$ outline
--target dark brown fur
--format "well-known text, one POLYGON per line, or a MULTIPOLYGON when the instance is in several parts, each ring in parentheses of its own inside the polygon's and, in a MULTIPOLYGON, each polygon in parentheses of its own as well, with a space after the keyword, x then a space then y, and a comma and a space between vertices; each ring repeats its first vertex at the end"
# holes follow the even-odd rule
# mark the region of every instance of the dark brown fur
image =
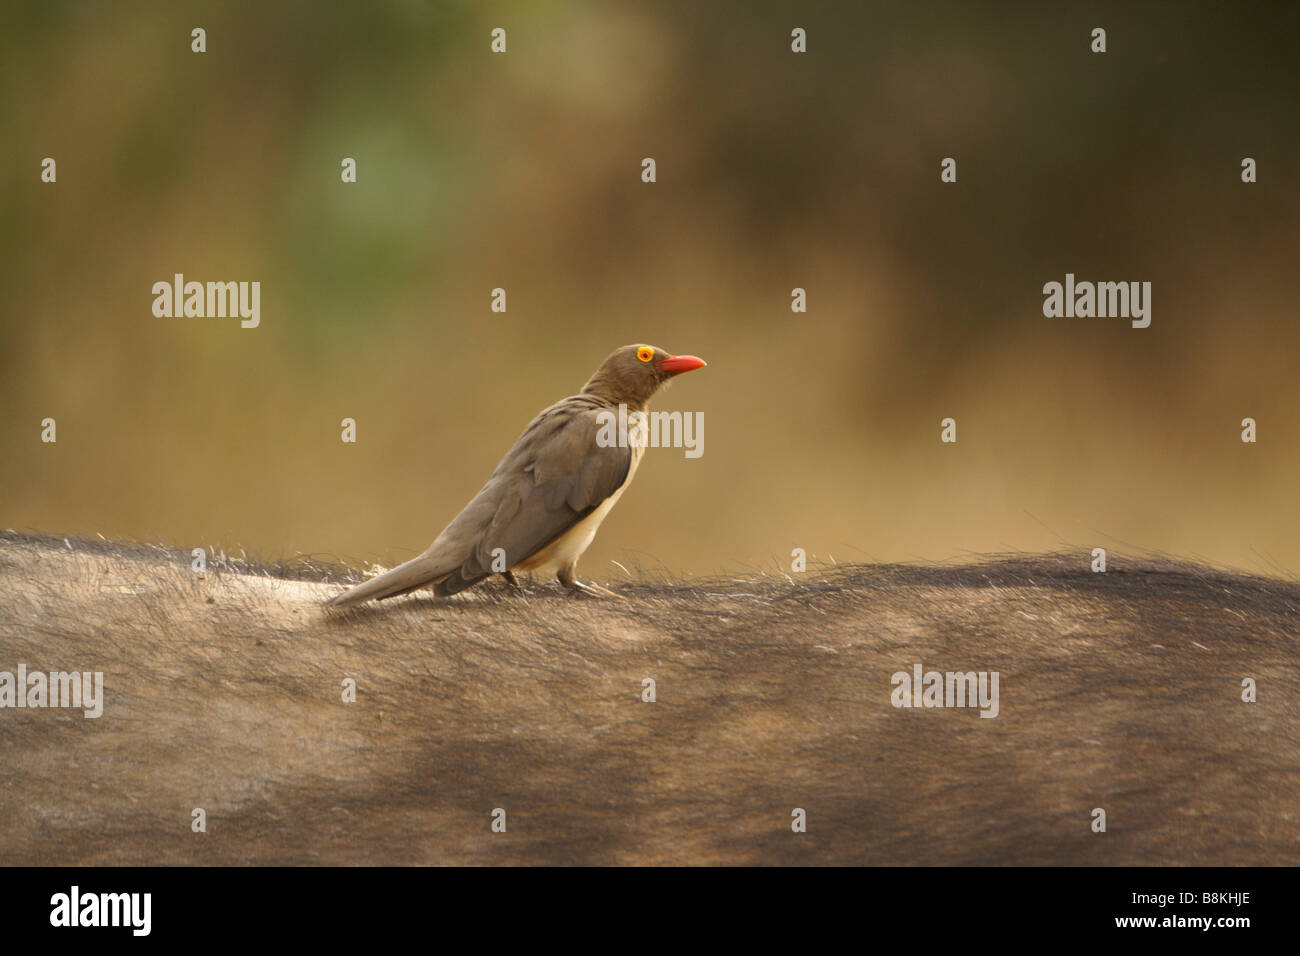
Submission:
POLYGON ((325 617, 315 603, 337 589, 317 567, 212 566, 202 578, 190 571, 188 553, 0 533, 0 668, 104 670, 105 716, 93 721, 67 711, 0 710, 0 859, 7 864, 593 863, 598 864, 1297 864, 1300 844, 1300 585, 1171 562, 1112 558, 1109 573, 1090 573, 1087 554, 1004 558, 967 566, 845 566, 699 582, 617 582, 629 602, 565 597, 551 584, 518 595, 494 584, 445 602, 421 596, 325 617), (890 705, 890 675, 917 662, 935 668, 1001 672, 1001 716, 982 720, 974 710, 897 710, 890 705), (206 808, 208 833, 190 832, 191 808, 206 808), (791 833, 791 808, 807 809, 808 833, 791 833), (1092 808, 1107 809, 1108 833, 1090 832, 1092 808), (1240 681, 1258 680, 1259 703, 1242 703, 1240 681), (358 681, 358 703, 340 702, 342 678, 358 681), (640 702, 642 678, 656 679, 658 702, 640 702), (490 813, 505 808, 508 832, 490 832, 490 813))

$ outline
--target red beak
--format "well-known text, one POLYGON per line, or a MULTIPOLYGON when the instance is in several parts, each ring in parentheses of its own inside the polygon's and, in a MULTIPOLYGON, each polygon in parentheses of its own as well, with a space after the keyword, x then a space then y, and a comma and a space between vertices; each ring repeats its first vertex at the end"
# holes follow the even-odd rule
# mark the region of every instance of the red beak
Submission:
POLYGON ((659 366, 663 370, 676 375, 703 367, 707 364, 703 359, 690 355, 681 355, 679 356, 671 356, 663 360, 659 366))

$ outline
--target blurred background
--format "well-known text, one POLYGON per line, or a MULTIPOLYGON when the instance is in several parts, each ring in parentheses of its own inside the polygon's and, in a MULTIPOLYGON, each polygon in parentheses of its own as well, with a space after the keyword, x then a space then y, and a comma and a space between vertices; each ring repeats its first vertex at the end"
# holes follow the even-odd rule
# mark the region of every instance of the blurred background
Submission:
POLYGON ((0 17, 2 262, 0 266, 0 526, 244 550, 269 560, 303 553, 389 565, 421 551, 482 483, 534 413, 578 388, 612 348, 636 341, 706 357, 709 368, 678 380, 653 407, 705 413, 704 457, 653 449, 580 567, 585 576, 618 582, 617 562, 685 574, 787 566, 795 546, 815 560, 944 560, 997 551, 1095 547, 1165 553, 1279 575, 1299 572, 1300 387, 1297 5, 857 3, 400 2, 380 3, 7 3, 0 17), (1081 280, 1152 281, 1152 326, 1139 331, 1120 319, 1044 318, 1042 286, 1070 272, 1081 280), (235 319, 154 318, 152 284, 179 272, 196 281, 261 281, 261 327, 245 331, 235 319), (957 419, 958 444, 940 444, 940 420, 957 419), (41 444, 40 421, 57 419, 58 444, 41 444), (1242 418, 1257 419, 1259 443, 1241 443, 1242 418), (940 183, 942 158, 958 160, 958 182, 940 183), (1089 52, 1095 26, 1107 29, 1108 53, 1089 52), (791 313, 792 288, 807 289, 808 313, 791 313), (1258 184, 1240 182, 1245 156, 1258 161, 1258 184), (507 30, 507 54, 489 52, 494 27, 507 30), (807 54, 790 52, 792 28, 807 30, 807 54), (57 184, 39 181, 45 156, 57 159, 57 184), (356 158, 358 182, 340 182, 342 158, 356 158), (356 419, 358 443, 340 442, 342 418, 356 419), (190 52, 192 28, 207 30, 207 53, 190 52), (657 183, 641 182, 642 158, 657 160, 657 183), (508 312, 490 311, 493 288, 506 289, 508 312))

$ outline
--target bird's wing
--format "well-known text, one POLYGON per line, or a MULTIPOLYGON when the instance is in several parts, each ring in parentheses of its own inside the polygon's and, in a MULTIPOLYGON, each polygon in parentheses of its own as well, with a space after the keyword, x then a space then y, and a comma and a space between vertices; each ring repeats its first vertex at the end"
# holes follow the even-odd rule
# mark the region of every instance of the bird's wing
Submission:
MULTIPOLYGON (((597 443, 599 409, 585 399, 573 398, 556 404, 537 417, 502 461, 494 475, 464 513, 474 512, 476 503, 493 506, 491 516, 456 575, 467 584, 491 574, 495 549, 503 549, 507 567, 512 567, 538 552, 580 522, 625 483, 631 467, 633 449, 625 444, 605 447, 597 443)), ((479 509, 480 520, 487 515, 479 509)))
POLYGON ((607 410, 581 395, 560 401, 537 416, 500 463, 489 480, 422 555, 331 600, 330 606, 344 607, 367 600, 393 597, 433 584, 440 595, 455 593, 492 574, 494 550, 503 549, 507 568, 517 565, 568 531, 623 485, 630 471, 633 450, 628 445, 604 447, 597 443, 599 412, 607 410))

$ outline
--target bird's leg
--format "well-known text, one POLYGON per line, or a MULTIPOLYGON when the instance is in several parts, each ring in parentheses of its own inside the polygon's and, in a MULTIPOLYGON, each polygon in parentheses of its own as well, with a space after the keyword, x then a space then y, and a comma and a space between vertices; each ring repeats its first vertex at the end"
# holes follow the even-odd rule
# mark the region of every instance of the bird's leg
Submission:
POLYGON ((622 600, 626 600, 623 596, 596 584, 589 585, 577 580, 575 573, 576 565, 560 570, 557 574, 558 581, 573 594, 580 593, 598 597, 612 597, 622 600))
POLYGON ((502 573, 504 577, 511 588, 516 591, 521 591, 524 589, 512 571, 508 570, 502 573))

